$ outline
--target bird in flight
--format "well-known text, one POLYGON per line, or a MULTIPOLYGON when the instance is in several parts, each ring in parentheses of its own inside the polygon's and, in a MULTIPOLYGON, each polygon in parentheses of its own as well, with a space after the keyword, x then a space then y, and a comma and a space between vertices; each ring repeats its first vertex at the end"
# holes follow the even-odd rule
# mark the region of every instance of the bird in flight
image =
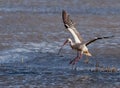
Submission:
POLYGON ((68 38, 61 47, 58 53, 58 55, 61 51, 64 45, 66 45, 68 42, 70 45, 70 46, 72 49, 77 51, 77 56, 72 60, 71 60, 69 64, 75 65, 80 59, 80 57, 81 59, 83 54, 87 56, 92 56, 92 55, 89 51, 87 47, 88 45, 96 41, 97 40, 109 38, 113 37, 114 36, 100 37, 96 37, 93 39, 87 42, 83 42, 83 41, 82 37, 81 37, 79 32, 77 31, 75 27, 75 23, 70 19, 70 17, 64 9, 62 12, 62 17, 65 28, 71 33, 73 37, 75 42, 73 42, 71 38, 68 38))

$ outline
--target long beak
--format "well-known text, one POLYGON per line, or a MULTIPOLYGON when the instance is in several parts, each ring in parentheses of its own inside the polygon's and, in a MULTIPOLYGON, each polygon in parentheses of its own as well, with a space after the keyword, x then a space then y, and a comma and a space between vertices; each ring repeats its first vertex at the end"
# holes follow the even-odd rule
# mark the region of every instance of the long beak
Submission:
POLYGON ((67 39, 63 44, 59 50, 58 55, 59 55, 64 45, 65 45, 69 42, 68 41, 67 39))

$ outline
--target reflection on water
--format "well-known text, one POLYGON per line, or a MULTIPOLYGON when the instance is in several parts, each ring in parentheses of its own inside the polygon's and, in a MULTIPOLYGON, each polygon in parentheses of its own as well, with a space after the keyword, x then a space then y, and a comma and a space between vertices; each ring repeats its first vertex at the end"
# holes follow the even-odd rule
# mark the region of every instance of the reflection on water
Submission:
POLYGON ((116 88, 120 86, 120 77, 119 73, 120 67, 119 61, 120 43, 120 32, 119 28, 120 18, 119 13, 120 15, 120 9, 119 0, 114 1, 110 1, 102 0, 104 1, 96 0, 83 0, 79 1, 79 0, 60 1, 40 0, 15 0, 11 1, 7 0, 1 0, 0 3, 0 87, 41 87, 56 88, 60 87, 69 88, 97 88, 95 87, 102 88, 111 88, 116 87, 116 88), (111 39, 101 40, 102 41, 97 41, 93 44, 88 47, 93 56, 90 59, 90 64, 85 64, 82 58, 77 65, 77 71, 72 70, 70 65, 68 64, 70 60, 74 58, 77 52, 72 51, 69 46, 65 46, 63 50, 60 55, 57 56, 58 50, 64 41, 69 37, 71 37, 71 34, 65 30, 62 22, 61 13, 62 9, 65 9, 70 14, 72 19, 75 21, 77 29, 81 34, 85 41, 89 40, 97 36, 105 36, 114 35, 115 37, 111 39), (100 65, 107 67, 112 67, 110 68, 116 67, 118 71, 113 73, 111 72, 91 72, 90 69, 95 69, 95 64, 96 60, 99 61, 100 65))

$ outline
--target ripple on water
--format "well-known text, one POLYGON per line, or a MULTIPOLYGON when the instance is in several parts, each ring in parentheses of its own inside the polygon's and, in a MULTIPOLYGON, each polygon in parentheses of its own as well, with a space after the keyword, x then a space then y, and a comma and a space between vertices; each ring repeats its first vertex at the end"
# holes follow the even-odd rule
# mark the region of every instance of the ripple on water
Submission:
POLYGON ((6 50, 1 51, 0 62, 3 63, 5 62, 6 63, 10 62, 21 61, 22 59, 27 60, 29 60, 33 58, 37 57, 35 53, 57 53, 59 48, 60 48, 58 44, 59 44, 59 42, 51 43, 46 42, 36 43, 30 42, 32 43, 23 44, 19 43, 21 44, 17 43, 14 44, 16 47, 18 44, 19 48, 17 47, 12 49, 6 50))
POLYGON ((61 0, 57 1, 53 0, 11 0, 13 1, 5 0, 1 0, 0 7, 0 18, 1 22, 0 29, 0 50, 1 48, 0 55, 0 87, 3 88, 12 87, 16 88, 23 87, 27 88, 31 87, 52 88, 63 88, 61 87, 68 88, 119 88, 120 84, 120 77, 119 73, 120 69, 119 58, 119 46, 120 42, 119 29, 119 18, 120 10, 118 1, 112 0, 108 2, 104 2, 100 0, 87 0, 87 2, 84 0, 75 0, 67 1, 61 0), (66 32, 63 25, 61 21, 61 12, 63 8, 72 15, 74 21, 80 25, 78 30, 79 30, 84 38, 90 40, 88 39, 97 35, 115 35, 115 38, 101 41, 97 41, 95 44, 91 44, 89 48, 91 52, 94 51, 93 55, 90 60, 92 62, 89 64, 85 64, 83 61, 85 57, 82 58, 77 64, 78 67, 76 71, 71 69, 73 68, 67 63, 76 56, 76 53, 70 51, 69 45, 64 47, 65 50, 62 53, 62 57, 56 54, 58 50, 66 38, 72 37, 70 33, 66 32), (102 68, 101 71, 92 71, 96 69, 95 68, 96 58, 103 66, 114 66, 118 67, 117 72, 108 72, 105 68, 105 72, 102 68), (72 4, 72 9, 71 7, 72 4))

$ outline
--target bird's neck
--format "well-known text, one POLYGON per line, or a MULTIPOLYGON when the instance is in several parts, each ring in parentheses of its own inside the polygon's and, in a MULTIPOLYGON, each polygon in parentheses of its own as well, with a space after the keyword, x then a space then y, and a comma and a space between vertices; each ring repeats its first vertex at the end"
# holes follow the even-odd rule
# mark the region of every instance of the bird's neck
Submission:
POLYGON ((75 44, 71 41, 70 44, 71 47, 75 44))

